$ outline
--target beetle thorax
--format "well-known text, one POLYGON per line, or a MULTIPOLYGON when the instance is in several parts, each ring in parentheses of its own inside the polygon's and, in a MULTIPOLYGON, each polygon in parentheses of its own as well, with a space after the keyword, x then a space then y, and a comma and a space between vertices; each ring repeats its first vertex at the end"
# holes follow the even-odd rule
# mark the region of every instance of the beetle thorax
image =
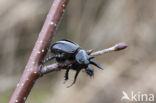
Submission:
POLYGON ((88 65, 89 63, 88 57, 89 59, 89 57, 85 50, 80 49, 75 56, 76 61, 80 64, 84 65, 88 65))

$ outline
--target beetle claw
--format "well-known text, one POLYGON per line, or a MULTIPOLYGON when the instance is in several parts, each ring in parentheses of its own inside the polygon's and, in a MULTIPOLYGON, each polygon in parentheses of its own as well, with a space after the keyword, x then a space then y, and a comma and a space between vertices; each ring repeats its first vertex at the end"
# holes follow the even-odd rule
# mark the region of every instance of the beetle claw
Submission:
POLYGON ((90 64, 92 64, 102 70, 104 69, 100 66, 100 64, 92 60, 90 60, 90 64))

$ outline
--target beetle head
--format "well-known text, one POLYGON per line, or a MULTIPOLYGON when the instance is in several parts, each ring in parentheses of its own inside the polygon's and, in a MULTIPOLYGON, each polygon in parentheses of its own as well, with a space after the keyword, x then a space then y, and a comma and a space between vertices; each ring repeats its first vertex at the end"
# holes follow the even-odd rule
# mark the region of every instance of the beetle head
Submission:
POLYGON ((90 76, 94 76, 94 68, 92 66, 88 65, 88 66, 85 70, 86 74, 88 74, 90 76))

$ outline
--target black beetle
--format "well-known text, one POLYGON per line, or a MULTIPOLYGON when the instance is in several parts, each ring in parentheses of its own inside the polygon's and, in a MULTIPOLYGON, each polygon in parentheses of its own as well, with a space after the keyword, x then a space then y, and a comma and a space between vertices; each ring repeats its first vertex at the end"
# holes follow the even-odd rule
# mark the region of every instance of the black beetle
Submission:
POLYGON ((65 76, 65 80, 68 80, 68 73, 70 69, 76 70, 76 72, 73 83, 69 86, 69 87, 73 85, 76 81, 78 75, 80 71, 80 70, 84 68, 86 73, 90 76, 93 76, 94 75, 94 71, 93 67, 88 64, 92 64, 94 65, 100 69, 102 69, 102 67, 96 62, 91 59, 95 58, 93 56, 89 56, 86 52, 85 50, 81 49, 79 45, 71 41, 67 40, 60 40, 55 43, 50 47, 51 51, 51 52, 53 55, 46 58, 42 61, 42 65, 43 64, 55 58, 56 58, 57 63, 58 62, 65 62, 67 60, 71 61, 75 60, 77 62, 74 62, 74 63, 67 66, 65 76))

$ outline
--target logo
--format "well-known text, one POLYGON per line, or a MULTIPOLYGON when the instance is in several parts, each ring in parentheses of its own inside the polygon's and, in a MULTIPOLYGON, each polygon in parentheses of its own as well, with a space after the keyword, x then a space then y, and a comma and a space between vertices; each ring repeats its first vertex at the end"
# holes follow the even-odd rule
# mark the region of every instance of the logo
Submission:
POLYGON ((142 93, 139 91, 140 92, 136 92, 130 91, 132 92, 128 95, 125 91, 122 91, 123 96, 121 97, 121 101, 125 100, 132 101, 146 102, 151 102, 156 100, 154 100, 155 98, 154 94, 150 94, 142 93))

